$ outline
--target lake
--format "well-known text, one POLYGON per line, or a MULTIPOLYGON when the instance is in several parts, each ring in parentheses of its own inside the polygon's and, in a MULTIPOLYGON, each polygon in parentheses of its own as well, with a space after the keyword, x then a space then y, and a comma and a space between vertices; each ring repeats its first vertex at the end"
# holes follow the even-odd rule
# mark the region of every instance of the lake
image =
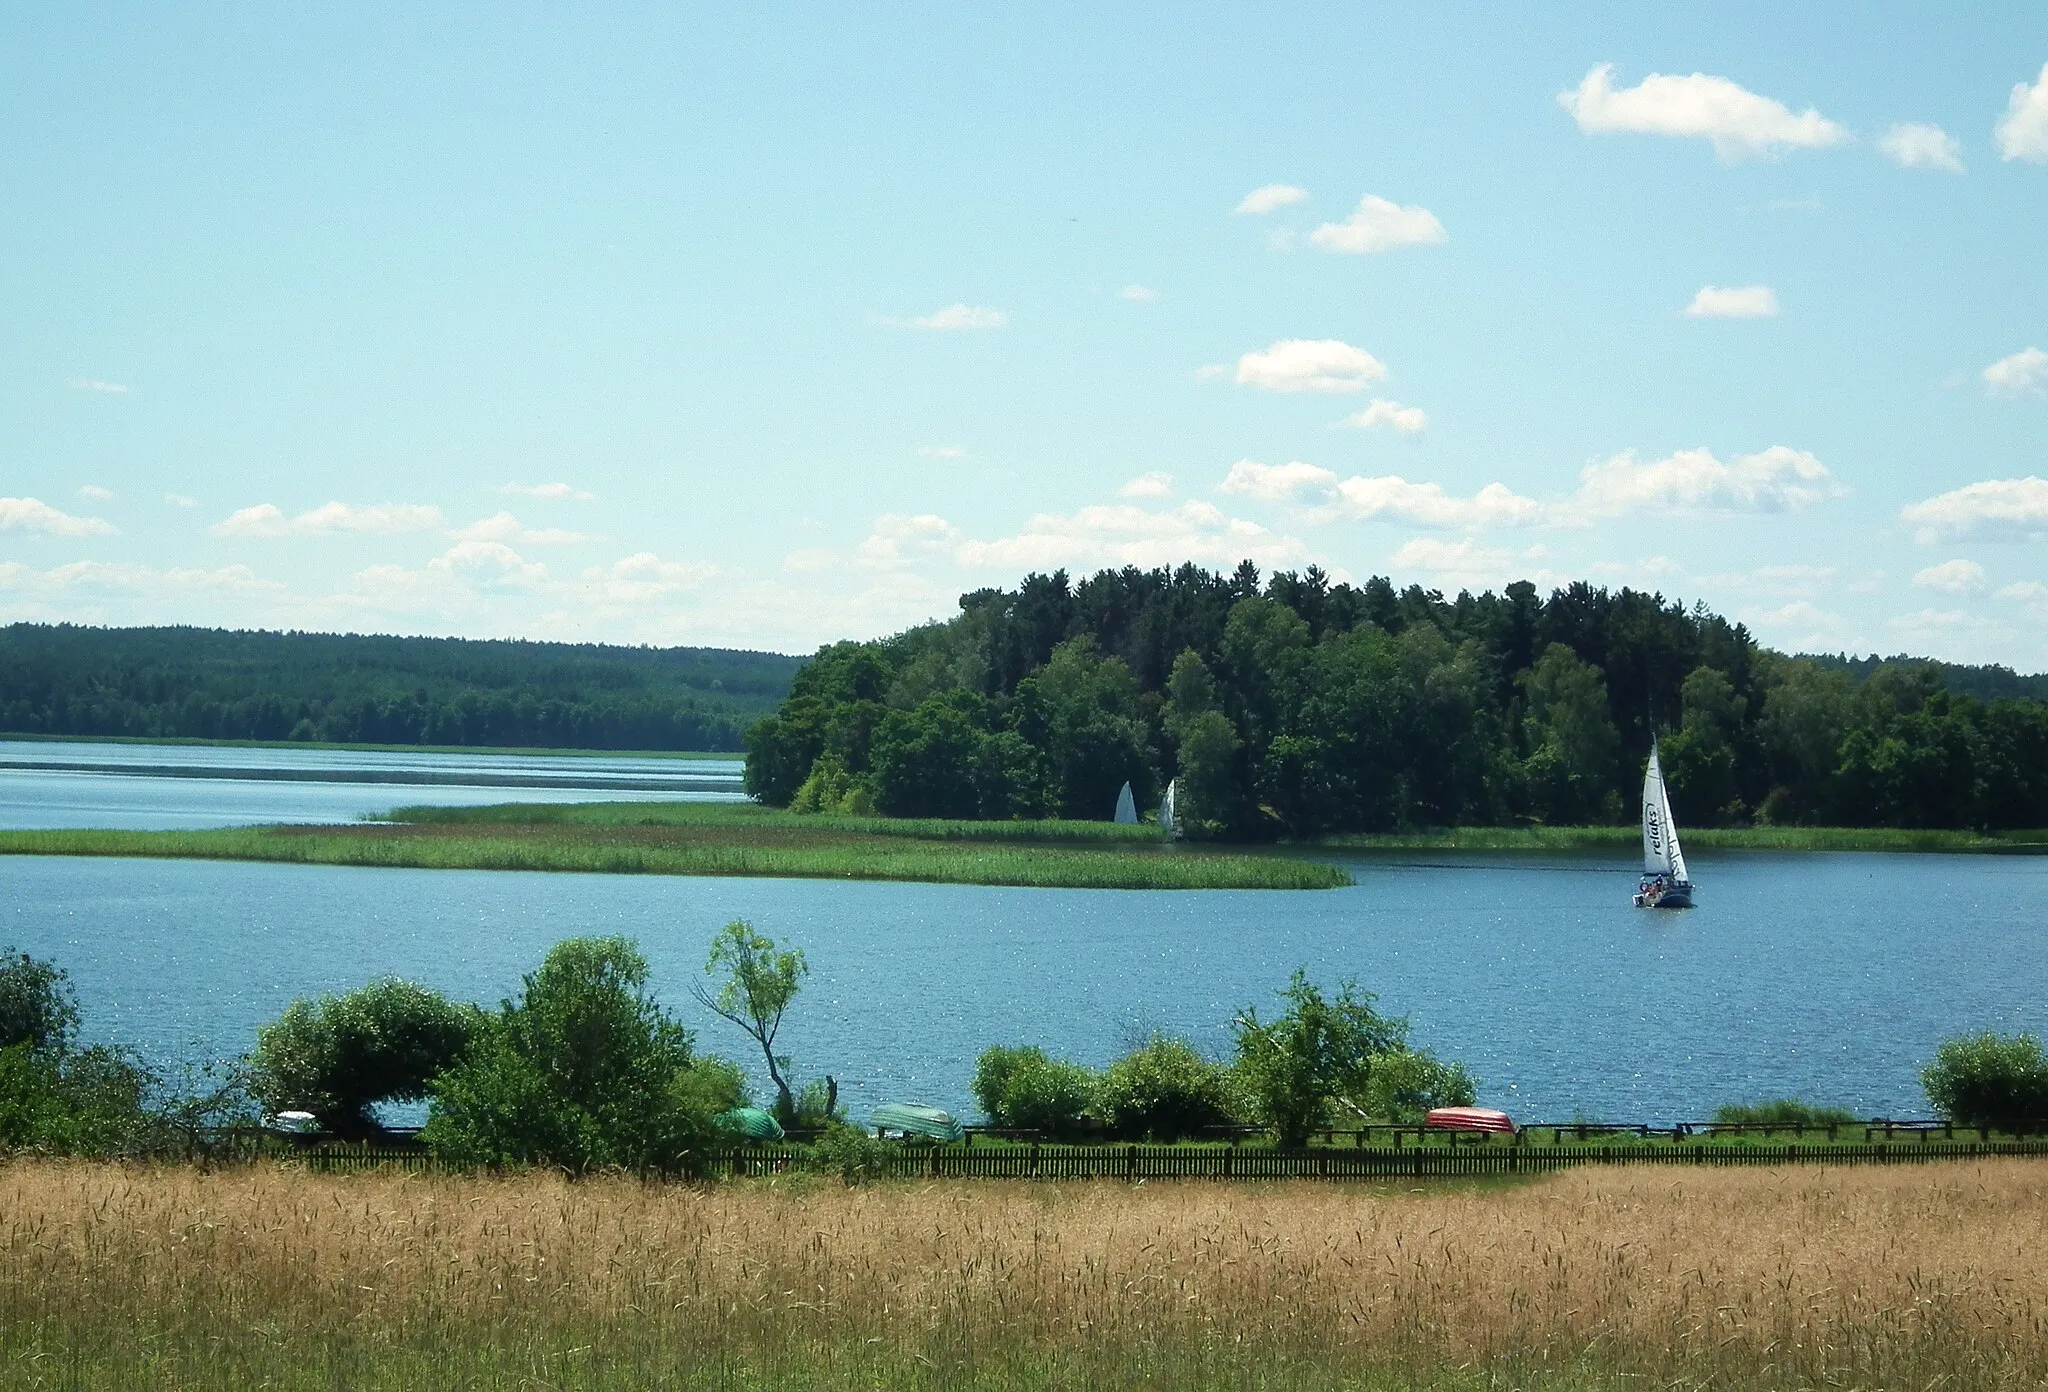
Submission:
POLYGON ((1735 853, 1692 856, 1701 907, 1680 913, 1633 910, 1634 857, 1442 855, 1353 858, 1356 887, 1326 892, 1121 892, 801 881, 469 872, 38 857, 0 859, 0 939, 69 968, 93 1038, 133 1043, 160 1060, 234 1055, 292 998, 398 973, 465 999, 497 1001, 563 936, 624 933, 642 943, 660 995, 698 1031, 700 1045, 744 1059, 741 1036, 689 1000, 711 935, 735 916, 805 948, 813 971, 781 1040, 802 1078, 832 1071, 857 1116, 880 1101, 928 1100, 970 1117, 973 1058, 989 1043, 1032 1043, 1098 1065, 1150 1030, 1177 1032, 1222 1055, 1233 1010, 1269 1001, 1297 964, 1325 983, 1353 974, 1392 1012, 1410 1015, 1418 1043, 1466 1062, 1482 1080, 1481 1099, 1526 1120, 1700 1120, 1718 1103, 1790 1095, 1903 1118, 1927 1114, 1916 1074, 1942 1038, 1969 1029, 2047 1029, 2048 941, 2041 914, 2048 859, 2015 856, 1735 853))
POLYGON ((272 823, 347 823, 407 804, 473 805, 482 803, 650 800, 741 801, 741 763, 735 759, 676 759, 660 757, 501 755, 411 751, 257 748, 0 739, 0 829, 104 828, 181 829, 272 823))

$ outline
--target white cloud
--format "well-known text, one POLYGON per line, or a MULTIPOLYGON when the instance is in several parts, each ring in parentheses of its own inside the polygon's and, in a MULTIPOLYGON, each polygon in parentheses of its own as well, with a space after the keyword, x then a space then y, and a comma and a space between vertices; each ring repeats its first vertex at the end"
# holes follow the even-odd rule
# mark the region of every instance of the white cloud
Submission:
POLYGON ((1702 286, 1684 312, 1687 318, 1751 318, 1776 316, 1780 309, 1773 289, 1761 285, 1745 287, 1720 287, 1702 286))
POLYGON ((2024 82, 2015 85, 2011 92, 2007 109, 1995 125, 1994 134, 2003 160, 2023 159, 2032 162, 2048 163, 2048 63, 2044 63, 2037 81, 2031 85, 2024 82))
POLYGON ((1812 453, 1774 445, 1758 454, 1736 456, 1724 464, 1706 449, 1683 450, 1659 460, 1641 461, 1630 450, 1582 469, 1580 487, 1571 499, 1552 511, 1556 521, 1570 525, 1596 518, 1675 509, 1751 513, 1771 513, 1797 510, 1843 492, 1827 468, 1812 453))
POLYGON ((1335 484, 1335 510, 1338 514, 1362 520, 1385 516, 1418 525, 1440 528, 1472 528, 1493 525, 1524 525, 1540 520, 1544 509, 1534 500, 1516 494, 1499 482, 1489 483, 1468 499, 1450 494, 1437 483, 1412 483, 1398 476, 1371 477, 1355 476, 1335 484))
POLYGON ((921 457, 934 460, 955 461, 964 459, 968 456, 965 447, 948 445, 946 446, 930 446, 922 447, 917 451, 921 457))
POLYGON ((876 519, 870 535, 855 550, 855 563, 863 569, 873 571, 895 570, 909 564, 915 559, 945 550, 959 537, 958 530, 944 518, 935 514, 886 514, 876 519))
POLYGON ((1798 599, 1774 609, 1743 611, 1740 617, 1749 627, 1772 637, 1773 645, 1792 652, 1815 652, 1838 651, 1862 646, 1843 616, 1823 609, 1806 599, 1798 599))
POLYGON ((131 389, 123 384, 103 380, 83 378, 73 378, 67 384, 71 389, 106 394, 125 394, 131 389))
POLYGON ((1388 424, 1403 434, 1418 434, 1427 427, 1427 414, 1419 407, 1407 406, 1387 399, 1374 399, 1366 409, 1345 418, 1340 424, 1350 428, 1369 429, 1388 424))
POLYGON ((535 529, 524 527, 512 513, 502 511, 451 532, 450 536, 459 541, 491 541, 537 545, 563 545, 580 543, 590 539, 585 533, 562 529, 535 529))
POLYGON ((1173 474, 1163 471, 1151 471, 1132 478, 1119 488, 1118 497, 1134 500, 1155 500, 1170 497, 1173 491, 1175 480, 1173 474))
POLYGON ((535 587, 545 584, 549 578, 545 564, 526 561, 517 551, 500 541, 472 539, 461 541, 428 563, 429 569, 480 577, 487 583, 496 583, 518 588, 535 587))
POLYGON ((1321 224, 1309 235, 1312 243, 1328 251, 1351 254, 1376 253, 1407 246, 1442 243, 1448 240, 1444 227, 1431 211, 1418 205, 1405 207, 1375 195, 1366 195, 1346 221, 1321 224))
POLYGON ((1898 123, 1889 128, 1876 142, 1881 154, 1903 168, 1935 169, 1955 173, 1964 173, 1960 143, 1938 125, 1917 123, 1898 123))
POLYGON ((208 529, 216 536, 276 537, 291 534, 355 533, 387 534, 438 529, 445 524, 439 508, 429 505, 395 504, 357 505, 331 501, 286 520, 280 508, 268 503, 240 509, 208 529))
POLYGON ((68 514, 33 497, 0 497, 0 530, 18 530, 70 537, 117 534, 117 528, 101 519, 68 514))
POLYGON ((1284 207, 1306 201, 1310 196, 1306 189, 1285 183, 1274 183, 1260 187, 1247 194, 1234 211, 1239 214, 1264 215, 1284 207))
POLYGON ((719 574, 717 567, 704 562, 666 562, 651 552, 639 552, 621 559, 609 567, 592 567, 583 571, 581 577, 585 590, 607 601, 620 604, 637 605, 699 588, 719 574))
POLYGON ((2026 606, 2035 617, 2048 617, 2048 585, 2037 581, 2022 581, 2007 585, 1995 592, 1996 598, 2026 606))
POLYGON ((1902 508, 1902 519, 1920 526, 1915 539, 1925 546, 1945 540, 2027 541, 2048 532, 2048 480, 2030 476, 2020 479, 1979 481, 1902 508))
POLYGON ((189 496, 177 493, 165 493, 164 500, 167 505, 190 509, 197 506, 197 500, 189 496))
POLYGON ((840 558, 836 551, 823 548, 804 548, 789 552, 782 559, 782 569, 794 573, 814 573, 831 569, 838 565, 840 558))
POLYGON ((1135 283, 1124 286, 1118 293, 1118 297, 1124 301, 1136 303, 1152 303, 1160 297, 1156 290, 1135 283))
POLYGON ((1650 74, 1635 88, 1615 89, 1610 82, 1614 65, 1604 64, 1591 68, 1576 90, 1559 94, 1558 100, 1586 134, 1624 132, 1707 139, 1722 161, 1774 155, 1790 149, 1824 148, 1848 139, 1847 130, 1810 109, 1796 115, 1778 101, 1750 92, 1727 78, 1696 73, 1689 76, 1650 74))
POLYGON ((1171 509, 1155 511, 1132 505, 1100 505, 1081 508, 1070 514, 1038 514, 1018 534, 990 541, 968 540, 953 548, 954 559, 968 569, 1008 573, 1063 567, 1078 570, 1129 565, 1145 567, 1170 566, 1188 561, 1227 568, 1248 557, 1264 567, 1299 564, 1308 554, 1301 542, 1240 518, 1231 517, 1208 502, 1190 501, 1171 509))
POLYGON ((1367 383, 1384 377, 1388 369, 1367 351, 1334 339, 1312 340, 1279 340, 1263 351, 1246 353, 1238 360, 1235 382, 1279 392, 1349 393, 1362 390, 1367 383))
POLYGON ((928 314, 905 321, 888 321, 898 327, 935 331, 949 331, 999 329, 1007 325, 1008 317, 1002 310, 957 303, 928 314))
POLYGON ((1246 459, 1234 463, 1219 488, 1220 492, 1243 495, 1264 502, 1289 502, 1307 492, 1326 494, 1336 486, 1337 476, 1329 470, 1300 461, 1271 465, 1246 459))
POLYGON ((99 485, 88 484, 80 487, 77 491, 80 498, 93 502, 105 502, 113 500, 116 495, 110 490, 99 485))
POLYGON ((526 484, 509 481, 498 490, 507 496, 522 496, 547 501, 591 501, 595 497, 592 493, 574 488, 565 482, 554 482, 538 484, 526 484))
POLYGON ((1924 568, 1914 574, 1911 581, 1915 587, 1941 590, 1959 594, 1973 592, 1983 589, 1986 583, 1986 571, 1979 563, 1965 559, 1955 559, 1924 568))
POLYGON ((2007 396, 2048 393, 2048 352, 2030 346, 1985 367, 1981 374, 1988 391, 1996 395, 2007 396))

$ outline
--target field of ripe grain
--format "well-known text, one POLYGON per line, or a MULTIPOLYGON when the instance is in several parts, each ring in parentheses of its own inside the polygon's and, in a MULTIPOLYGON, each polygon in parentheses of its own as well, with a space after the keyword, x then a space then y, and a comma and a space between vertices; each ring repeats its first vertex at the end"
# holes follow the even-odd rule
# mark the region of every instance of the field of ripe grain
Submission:
POLYGON ((2048 1167, 2035 1162, 1762 1171, 1601 1168, 1518 1185, 1372 1189, 1323 1185, 888 1185, 857 1190, 819 1181, 691 1187, 552 1178, 322 1177, 270 1166, 204 1172, 18 1161, 0 1169, 0 1385, 39 1387, 864 1387, 1085 1388, 2033 1386, 2048 1376, 2048 1167))

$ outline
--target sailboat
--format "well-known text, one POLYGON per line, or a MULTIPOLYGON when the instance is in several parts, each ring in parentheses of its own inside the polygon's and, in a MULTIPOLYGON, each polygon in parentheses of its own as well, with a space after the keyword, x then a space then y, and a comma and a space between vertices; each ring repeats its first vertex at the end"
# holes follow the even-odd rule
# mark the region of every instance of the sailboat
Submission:
POLYGON ((1132 787, 1129 782, 1125 782, 1120 790, 1113 815, 1113 822, 1120 824, 1135 825, 1138 821, 1132 787))
POLYGON ((1170 839, 1176 838, 1178 834, 1176 815, 1177 791, 1177 779, 1169 781, 1158 812, 1157 823, 1162 833, 1170 839))
POLYGON ((1671 810, 1655 738, 1646 769, 1642 799, 1642 828, 1645 868, 1633 903, 1638 907, 1665 908, 1692 908, 1693 892, 1671 810))

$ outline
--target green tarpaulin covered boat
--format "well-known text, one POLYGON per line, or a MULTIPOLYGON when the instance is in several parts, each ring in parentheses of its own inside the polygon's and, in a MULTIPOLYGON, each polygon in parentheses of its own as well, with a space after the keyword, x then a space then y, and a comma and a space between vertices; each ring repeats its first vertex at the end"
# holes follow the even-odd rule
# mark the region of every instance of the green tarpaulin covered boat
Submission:
POLYGON ((951 1114, 937 1108, 920 1104, 886 1104, 873 1110, 868 1123, 879 1132, 900 1132, 906 1136, 917 1136, 944 1142, 958 1142, 965 1136, 962 1126, 951 1114))
POLYGON ((713 1124, 721 1130, 755 1141, 766 1142, 781 1141, 785 1135, 783 1128, 771 1114, 758 1108, 745 1107, 732 1109, 718 1115, 713 1124))

